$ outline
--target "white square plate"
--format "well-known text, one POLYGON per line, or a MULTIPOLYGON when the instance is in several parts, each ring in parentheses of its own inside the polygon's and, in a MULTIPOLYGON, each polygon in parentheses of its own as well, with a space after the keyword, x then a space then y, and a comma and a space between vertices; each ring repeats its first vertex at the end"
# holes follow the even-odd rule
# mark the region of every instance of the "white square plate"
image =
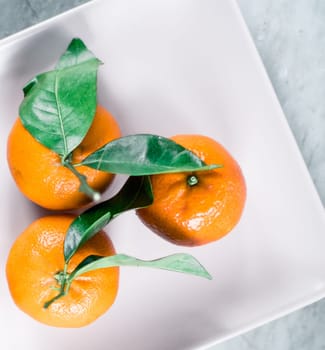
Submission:
POLYGON ((1 195, 0 210, 1 226, 0 247, 0 311, 1 349, 47 350, 56 349, 101 350, 106 348, 142 350, 191 349, 204 348, 264 323, 317 300, 325 295, 325 218, 322 206, 252 41, 234 1, 167 0, 163 1, 139 0, 95 1, 0 41, 0 89, 1 195), (113 112, 120 122, 124 133, 149 132, 167 136, 179 133, 199 133, 209 135, 223 143, 240 163, 247 181, 248 201, 241 222, 227 237, 210 245, 192 249, 173 246, 154 235, 142 225, 133 213, 124 214, 106 227, 118 251, 144 258, 153 258, 180 251, 189 252, 198 258, 215 278, 211 281, 175 273, 122 267, 119 296, 110 311, 93 324, 82 329, 56 329, 39 324, 18 310, 9 296, 4 272, 7 254, 14 239, 25 227, 44 212, 24 199, 13 183, 6 164, 6 139, 22 98, 21 88, 35 74, 51 68, 73 37, 81 37, 87 45, 105 64, 99 71, 99 101, 113 112))

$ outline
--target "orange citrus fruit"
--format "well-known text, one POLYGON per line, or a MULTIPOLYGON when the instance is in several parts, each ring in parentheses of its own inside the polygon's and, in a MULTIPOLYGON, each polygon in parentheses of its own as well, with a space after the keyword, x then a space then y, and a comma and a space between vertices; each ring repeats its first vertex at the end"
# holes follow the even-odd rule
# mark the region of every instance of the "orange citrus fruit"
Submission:
MULTIPOLYGON (((74 217, 70 215, 45 216, 33 222, 16 240, 12 247, 7 260, 6 273, 10 292, 15 303, 20 309, 35 319, 45 324, 58 327, 80 327, 91 323, 108 310, 114 301, 118 290, 119 267, 98 269, 81 275, 73 280, 67 294, 53 302, 46 310, 43 305, 59 293, 55 288, 59 286, 55 276, 64 269, 63 243, 66 232, 74 217)), ((92 254, 106 256, 115 254, 114 248, 109 238, 101 231, 83 245, 74 255, 68 264, 68 272, 72 271, 85 257, 92 254)))
MULTIPOLYGON (((80 182, 76 176, 68 169, 62 165, 59 155, 44 146, 33 138, 23 125, 18 117, 9 135, 7 147, 7 157, 10 170, 15 181, 18 187, 24 195, 37 204, 48 209, 57 210, 66 210, 79 208, 90 202, 90 198, 79 191, 80 182)), ((93 123, 84 139, 81 143, 73 152, 72 163, 80 163, 85 157, 113 139, 120 137, 121 133, 118 125, 116 121, 108 111, 102 107, 98 105, 93 123)), ((86 177, 89 185, 97 191, 103 192, 112 181, 113 174, 96 170, 85 166, 78 166, 77 170, 86 177)))
POLYGON ((202 245, 219 239, 232 230, 239 220, 243 210, 246 197, 246 189, 244 177, 238 164, 225 148, 213 139, 200 135, 178 135, 171 138, 176 142, 193 152, 207 164, 222 164, 221 168, 208 171, 201 171, 190 173, 160 174, 151 176, 154 199, 152 206, 137 210, 137 214, 146 225, 160 236, 175 244, 190 246, 202 245))

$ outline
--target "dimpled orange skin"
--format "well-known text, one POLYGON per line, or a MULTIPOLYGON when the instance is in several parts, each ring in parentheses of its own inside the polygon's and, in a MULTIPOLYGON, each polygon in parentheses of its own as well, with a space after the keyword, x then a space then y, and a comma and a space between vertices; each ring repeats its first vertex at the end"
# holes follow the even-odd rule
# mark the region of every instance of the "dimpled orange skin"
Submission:
MULTIPOLYGON (((63 245, 65 234, 74 217, 69 215, 43 217, 33 222, 17 239, 12 247, 7 260, 6 271, 9 289, 14 301, 19 308, 34 319, 48 325, 58 327, 82 327, 92 322, 107 311, 114 301, 118 291, 119 267, 100 269, 86 273, 76 278, 72 283, 68 294, 52 303, 47 310, 42 306, 59 292, 52 289, 59 286, 53 276, 58 272, 62 271, 64 266, 63 245)), ((73 257, 70 262, 68 271, 72 271, 85 257, 92 254, 106 256, 115 254, 114 248, 110 240, 104 232, 100 232, 82 246, 73 257)))
MULTIPOLYGON (((33 138, 23 125, 18 117, 8 137, 7 152, 7 157, 10 170, 13 177, 18 187, 23 194, 32 201, 45 208, 53 210, 67 210, 80 208, 92 201, 87 196, 79 191, 80 182, 72 172, 61 164, 60 157, 54 152, 44 146, 33 138)), ((85 157, 110 141, 121 136, 120 130, 118 124, 110 113, 102 107, 98 105, 93 123, 84 139, 81 143, 73 152, 72 163, 80 163, 85 157)), ((76 168, 81 174, 85 175, 90 186, 97 191, 102 192, 109 186, 113 179, 113 174, 95 170, 85 166, 80 166, 76 168)))
POLYGON ((175 244, 187 246, 199 246, 217 240, 229 233, 239 221, 244 207, 246 196, 246 189, 244 177, 238 164, 225 148, 211 138, 199 135, 178 135, 171 138, 176 142, 189 149, 199 157, 207 164, 222 164, 224 167, 215 170, 190 173, 162 174, 151 176, 154 198, 153 204, 146 208, 137 210, 137 214, 146 225, 160 236, 175 244), (190 175, 195 175, 198 181, 196 185, 190 186, 187 181, 190 175))

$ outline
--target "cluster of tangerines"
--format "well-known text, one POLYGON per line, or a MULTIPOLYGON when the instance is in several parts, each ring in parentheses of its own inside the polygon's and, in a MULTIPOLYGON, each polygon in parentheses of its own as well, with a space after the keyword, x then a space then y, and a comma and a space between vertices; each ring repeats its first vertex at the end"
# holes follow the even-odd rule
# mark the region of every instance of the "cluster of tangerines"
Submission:
MULTIPOLYGON (((18 116, 8 138, 7 151, 8 164, 14 180, 21 192, 33 202, 45 208, 62 212, 69 210, 69 214, 55 214, 40 218, 31 224, 15 241, 8 256, 6 271, 10 293, 17 306, 38 321, 49 325, 61 327, 79 327, 89 324, 108 310, 113 303, 118 291, 119 270, 117 262, 92 270, 82 270, 88 257, 111 257, 116 254, 112 243, 107 234, 101 230, 79 245, 71 255, 67 265, 64 259, 64 243, 68 229, 78 219, 77 215, 71 214, 71 210, 83 208, 91 203, 94 198, 80 190, 80 175, 96 193, 103 193, 112 182, 115 174, 84 165, 78 166, 79 177, 65 165, 58 153, 47 147, 34 136, 18 116), (82 273, 74 273, 73 281, 69 279, 77 267, 82 273)), ((211 138, 200 135, 180 135, 170 138, 177 144, 182 146, 207 165, 218 164, 222 166, 206 170, 159 173, 149 175, 153 201, 148 205, 134 207, 141 221, 161 237, 177 245, 196 246, 218 240, 232 230, 239 220, 243 210, 246 194, 245 182, 239 165, 224 147, 211 138)), ((97 150, 122 136, 116 120, 104 107, 97 105, 91 125, 82 141, 71 153, 70 158, 71 164, 81 164, 84 159, 97 150)), ((91 263, 96 264, 97 258, 91 263)))

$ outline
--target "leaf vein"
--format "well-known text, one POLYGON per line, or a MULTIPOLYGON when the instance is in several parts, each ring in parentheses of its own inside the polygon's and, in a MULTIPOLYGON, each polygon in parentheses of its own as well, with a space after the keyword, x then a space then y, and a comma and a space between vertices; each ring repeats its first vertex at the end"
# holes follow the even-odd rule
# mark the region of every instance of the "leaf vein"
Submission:
POLYGON ((62 117, 60 105, 59 101, 58 86, 58 74, 56 74, 55 77, 55 95, 56 99, 55 99, 57 107, 59 120, 60 125, 60 129, 63 140, 64 146, 64 151, 63 158, 67 158, 66 157, 68 154, 68 147, 65 132, 62 117))

